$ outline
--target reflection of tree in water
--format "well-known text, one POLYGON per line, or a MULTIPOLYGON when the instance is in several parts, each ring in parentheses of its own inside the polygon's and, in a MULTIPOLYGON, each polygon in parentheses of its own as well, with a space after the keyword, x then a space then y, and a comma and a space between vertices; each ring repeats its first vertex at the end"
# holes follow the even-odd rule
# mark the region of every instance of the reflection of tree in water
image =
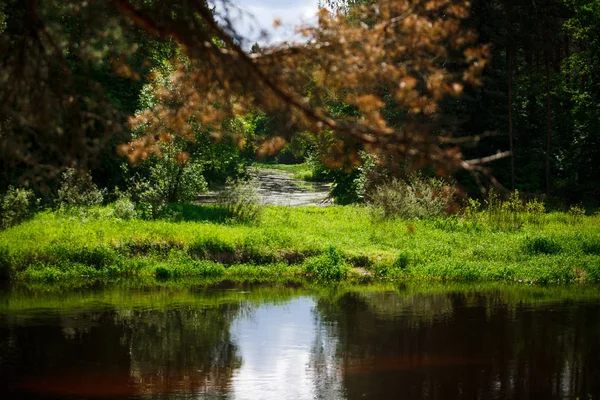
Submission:
POLYGON ((123 396, 180 393, 205 393, 224 398, 234 370, 242 364, 237 349, 230 339, 230 325, 243 308, 239 303, 226 303, 211 307, 201 307, 193 305, 173 306, 158 310, 138 309, 106 309, 98 311, 82 311, 65 316, 45 317, 42 325, 4 321, 0 332, 0 347, 4 351, 0 361, 0 383, 34 392, 62 395, 71 394, 82 396, 123 396))
POLYGON ((598 397, 600 393, 600 306, 573 303, 535 306, 525 306, 517 301, 510 304, 498 293, 484 294, 449 293, 437 295, 399 296, 395 293, 348 293, 336 299, 318 299, 319 330, 327 330, 326 336, 337 338, 334 360, 329 362, 317 342, 313 351, 313 366, 338 363, 340 384, 348 399, 369 398, 546 398, 566 396, 598 397))
POLYGON ((217 307, 203 308, 184 306, 163 310, 134 311, 126 315, 117 314, 116 319, 117 323, 122 323, 128 327, 124 332, 121 340, 129 349, 131 357, 131 377, 143 393, 171 393, 178 392, 191 393, 207 390, 217 390, 227 387, 233 373, 241 364, 241 360, 237 354, 237 347, 231 342, 229 326, 240 310, 239 304, 224 304, 217 307))

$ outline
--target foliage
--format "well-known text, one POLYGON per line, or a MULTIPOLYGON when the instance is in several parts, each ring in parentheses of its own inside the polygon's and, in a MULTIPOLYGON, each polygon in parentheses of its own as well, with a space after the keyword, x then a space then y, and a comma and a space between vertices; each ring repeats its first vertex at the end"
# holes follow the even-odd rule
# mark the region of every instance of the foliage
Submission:
MULTIPOLYGON (((273 159, 280 148, 280 161, 300 161, 309 154, 323 150, 313 178, 318 180, 333 171, 335 197, 342 203, 359 201, 370 193, 364 173, 352 171, 365 162, 362 151, 412 167, 430 166, 444 174, 459 169, 488 176, 482 165, 487 155, 512 146, 512 161, 497 160, 490 169, 502 185, 529 194, 547 193, 569 204, 598 205, 600 183, 591 165, 600 165, 600 113, 600 87, 595 77, 600 75, 600 9, 596 0, 555 0, 511 2, 495 0, 468 3, 463 1, 335 1, 342 13, 320 10, 315 24, 298 29, 303 39, 292 44, 255 47, 253 54, 226 12, 219 12, 206 2, 145 2, 31 1, 7 0, 0 2, 0 53, 7 55, 0 69, 0 156, 5 166, 0 172, 0 186, 5 187, 25 177, 32 185, 55 187, 52 181, 68 164, 91 168, 95 182, 105 188, 120 185, 115 147, 126 142, 122 152, 137 162, 159 153, 175 136, 193 143, 183 150, 201 167, 208 185, 246 177, 245 162, 259 153, 273 159), (318 147, 324 136, 329 145, 318 147), (130 127, 141 131, 130 136, 130 127)), ((458 179, 473 194, 477 180, 464 173, 458 179)))
POLYGON ((0 33, 1 33, 5 30, 7 25, 6 22, 7 16, 4 12, 5 4, 3 3, 1 4, 0 5, 0 33))
POLYGON ((585 215, 585 210, 583 207, 576 205, 572 205, 567 212, 567 214, 569 218, 570 223, 575 224, 579 223, 585 215))
POLYGON ((128 220, 136 218, 137 214, 134 203, 130 199, 125 197, 120 197, 122 198, 117 199, 113 205, 114 211, 114 217, 124 220, 128 220))
MULTIPOLYGON (((237 117, 223 122, 222 129, 230 133, 216 141, 213 134, 192 118, 186 121, 179 121, 179 136, 164 131, 160 133, 161 142, 153 144, 152 151, 145 154, 136 170, 138 170, 137 179, 149 179, 159 193, 151 193, 146 189, 149 207, 157 212, 151 211, 149 215, 157 215, 166 203, 171 203, 194 200, 198 194, 206 190, 208 184, 222 184, 228 179, 239 179, 247 177, 246 160, 241 153, 239 144, 243 143, 251 136, 252 125, 247 120, 237 117), (163 200, 161 205, 159 199, 163 200)), ((143 87, 140 96, 140 108, 137 113, 152 112, 160 108, 162 100, 156 94, 160 92, 173 89, 173 76, 177 62, 187 62, 180 54, 178 60, 165 61, 153 73, 153 79, 143 87)), ((147 139, 148 131, 152 129, 152 122, 137 125, 132 138, 143 141, 147 139)), ((122 155, 127 155, 136 150, 125 145, 120 147, 122 155)))
POLYGON ((311 176, 310 180, 317 181, 327 181, 332 179, 328 169, 323 163, 316 152, 309 152, 306 157, 305 162, 311 172, 311 176))
POLYGON ((179 259, 178 263, 163 263, 155 268, 155 275, 157 279, 174 279, 192 276, 199 277, 217 277, 222 276, 225 272, 224 266, 208 261, 200 261, 183 258, 179 259))
POLYGON ((9 186, 8 190, 2 195, 0 195, 0 229, 4 229, 18 224, 22 222, 30 216, 35 205, 35 196, 32 190, 23 188, 16 188, 9 186))
POLYGON ((361 174, 359 169, 354 169, 349 173, 342 169, 338 169, 336 170, 329 171, 328 176, 333 179, 331 194, 336 204, 345 205, 361 202, 360 192, 361 188, 360 181, 361 174))
POLYGON ((498 230, 517 230, 522 228, 524 224, 538 225, 543 223, 546 212, 546 208, 544 202, 534 198, 527 201, 522 200, 518 190, 512 192, 506 200, 502 200, 496 192, 491 190, 485 202, 485 209, 483 209, 481 203, 475 199, 469 199, 468 203, 463 212, 463 217, 470 221, 487 224, 498 230))
POLYGON ((68 211, 73 208, 98 205, 102 203, 104 198, 103 192, 93 183, 90 173, 80 173, 73 168, 69 168, 62 174, 62 178, 58 190, 56 204, 60 209, 68 211))
POLYGON ((188 145, 189 149, 190 158, 201 164, 203 171, 203 176, 209 185, 220 184, 224 184, 228 179, 237 180, 246 179, 249 177, 247 167, 248 161, 240 148, 240 144, 249 140, 251 135, 244 121, 236 119, 231 121, 227 121, 225 129, 230 135, 225 136, 216 141, 211 132, 203 131, 195 127, 195 137, 192 144, 188 145))
POLYGON ((426 178, 419 174, 415 174, 408 177, 406 181, 402 180, 394 179, 389 183, 375 188, 371 196, 370 203, 375 210, 380 213, 383 218, 393 218, 418 219, 433 218, 445 215, 448 211, 451 204, 454 200, 456 189, 450 184, 439 178, 426 178))
POLYGON ((543 254, 556 254, 560 253, 562 249, 558 242, 554 239, 550 237, 539 236, 534 238, 528 239, 526 240, 524 245, 526 252, 532 255, 543 254))
POLYGON ((263 210, 260 194, 258 188, 259 184, 257 179, 253 179, 246 181, 241 181, 230 183, 226 189, 220 193, 218 202, 226 207, 229 218, 242 222, 255 223, 259 221, 263 210))
POLYGON ((395 268, 402 269, 406 269, 409 264, 410 259, 408 254, 404 252, 401 252, 396 258, 393 263, 393 267, 395 268))
POLYGON ((228 132, 226 125, 240 115, 253 114, 258 109, 282 123, 275 135, 263 141, 258 153, 271 156, 282 148, 296 132, 310 132, 319 136, 326 128, 336 142, 328 156, 331 165, 345 163, 353 167, 359 163, 359 150, 400 153, 407 161, 416 163, 423 160, 422 155, 433 155, 427 160, 446 169, 467 168, 472 164, 460 163, 460 154, 429 139, 430 134, 448 136, 452 133, 438 122, 443 110, 439 105, 444 97, 460 95, 466 85, 476 85, 487 62, 488 48, 474 43, 476 36, 461 23, 469 14, 468 3, 447 0, 425 3, 418 1, 399 2, 386 0, 376 4, 365 4, 354 9, 354 21, 323 8, 318 13, 318 24, 302 27, 299 32, 305 38, 289 50, 275 46, 248 55, 236 34, 215 21, 208 5, 195 2, 192 10, 187 2, 173 2, 189 12, 175 13, 173 19, 156 21, 156 13, 151 4, 145 4, 132 22, 146 26, 161 26, 162 32, 178 39, 189 58, 175 64, 176 71, 167 85, 157 87, 153 94, 157 100, 154 107, 138 113, 131 121, 134 127, 145 126, 144 136, 135 138, 123 151, 133 161, 141 161, 158 150, 157 141, 164 141, 164 131, 189 139, 194 135, 191 120, 213 136, 221 137, 228 132), (404 119, 402 126, 385 120, 386 109, 392 102, 404 119), (336 113, 329 105, 343 102, 356 111, 336 113), (190 33, 188 19, 206 27, 190 33), (380 40, 384 33, 395 40, 380 40), (454 68, 446 68, 447 63, 453 63, 454 68), (445 157, 451 151, 453 157, 445 157))
POLYGON ((136 204, 141 216, 145 218, 156 219, 165 209, 168 203, 196 200, 199 195, 207 190, 207 184, 202 174, 203 168, 200 162, 188 159, 184 153, 178 152, 173 148, 167 148, 162 158, 153 157, 143 165, 133 170, 127 189, 127 193, 136 204))
POLYGON ((341 252, 334 247, 332 245, 324 254, 309 258, 305 262, 303 266, 304 270, 320 282, 336 282, 345 278, 348 273, 348 267, 341 252))

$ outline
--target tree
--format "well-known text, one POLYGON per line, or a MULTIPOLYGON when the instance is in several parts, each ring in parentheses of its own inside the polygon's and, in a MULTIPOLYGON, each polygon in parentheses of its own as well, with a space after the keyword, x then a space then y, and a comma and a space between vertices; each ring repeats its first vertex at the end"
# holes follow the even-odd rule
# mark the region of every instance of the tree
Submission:
POLYGON ((159 151, 158 142, 173 134, 192 139, 194 123, 218 136, 224 132, 223 122, 257 109, 287 122, 277 135, 264 143, 262 149, 267 152, 276 151, 296 132, 309 130, 317 134, 328 130, 337 140, 327 161, 334 164, 344 160, 351 165, 359 163, 359 151, 363 149, 376 154, 396 154, 414 166, 431 165, 443 173, 458 169, 483 170, 476 162, 464 161, 451 136, 452 132, 439 123, 442 112, 439 106, 444 97, 460 95, 466 84, 477 84, 487 61, 488 49, 475 43, 476 33, 465 28, 463 22, 469 12, 467 2, 444 0, 383 1, 354 5, 351 18, 320 9, 318 25, 300 28, 305 42, 262 49, 261 53, 247 54, 227 12, 215 16, 210 5, 202 1, 138 0, 43 2, 28 1, 8 1, 8 24, 0 48, 8 56, 0 71, 0 129, 3 133, 4 154, 13 154, 17 163, 48 167, 58 154, 69 164, 81 163, 108 137, 124 130, 123 113, 112 104, 89 72, 109 58, 114 73, 134 79, 141 74, 130 65, 136 41, 131 37, 140 28, 157 38, 169 38, 178 44, 188 60, 180 63, 172 77, 173 89, 156 93, 162 104, 134 117, 130 123, 146 125, 146 135, 121 148, 131 161, 139 161, 159 151), (325 107, 333 97, 340 98, 358 110, 356 115, 334 116, 325 107), (389 124, 382 111, 391 102, 405 113, 401 123, 389 124), (31 158, 19 151, 35 141, 44 152, 41 160, 31 158), (73 20, 74 30, 65 30, 64 20, 73 20), (107 34, 111 38, 109 50, 105 46, 107 34))

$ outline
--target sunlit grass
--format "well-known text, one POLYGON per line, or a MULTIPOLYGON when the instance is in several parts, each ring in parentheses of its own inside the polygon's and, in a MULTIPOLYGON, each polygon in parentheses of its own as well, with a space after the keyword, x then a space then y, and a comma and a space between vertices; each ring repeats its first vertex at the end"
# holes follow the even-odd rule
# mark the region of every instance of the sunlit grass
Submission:
POLYGON ((262 169, 283 171, 290 174, 290 178, 297 180, 304 181, 310 181, 321 180, 319 179, 315 179, 312 168, 307 163, 297 164, 288 164, 266 163, 253 163, 252 166, 256 168, 262 169))
POLYGON ((0 233, 0 268, 17 280, 52 281, 68 279, 96 279, 126 276, 161 276, 166 279, 199 276, 215 279, 228 279, 237 274, 259 281, 270 276, 318 278, 314 260, 334 248, 348 265, 364 267, 348 275, 352 279, 365 274, 379 278, 407 280, 456 280, 554 283, 600 281, 600 216, 588 216, 575 223, 570 222, 566 214, 554 213, 541 216, 543 221, 514 230, 502 231, 482 223, 455 218, 423 221, 378 220, 364 207, 266 207, 259 223, 245 224, 226 221, 218 206, 187 206, 180 207, 186 215, 176 222, 169 220, 144 221, 136 220, 121 221, 110 217, 100 209, 86 217, 76 217, 50 212, 39 213, 31 220, 0 233))

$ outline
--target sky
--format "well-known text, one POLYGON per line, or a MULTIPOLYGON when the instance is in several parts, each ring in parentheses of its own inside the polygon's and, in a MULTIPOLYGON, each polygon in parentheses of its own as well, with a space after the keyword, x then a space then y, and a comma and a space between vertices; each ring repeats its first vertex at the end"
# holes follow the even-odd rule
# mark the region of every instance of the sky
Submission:
POLYGON ((242 361, 241 367, 235 370, 231 383, 231 390, 235 399, 246 400, 262 399, 267 400, 293 399, 342 398, 343 386, 335 361, 335 356, 338 345, 336 337, 326 330, 325 325, 317 322, 314 298, 301 297, 282 304, 263 304, 248 315, 236 319, 231 326, 231 335, 242 361))
MULTIPOLYGON (((240 9, 231 12, 233 18, 235 22, 235 27, 237 31, 247 38, 250 44, 256 42, 260 44, 271 44, 294 40, 294 26, 304 23, 310 23, 316 20, 315 16, 317 11, 318 0, 229 0, 240 9), (260 37, 260 30, 266 30, 269 36, 268 41, 260 37), (280 19, 282 26, 276 29, 272 26, 275 19, 280 19)), ((223 11, 220 0, 209 2, 215 4, 218 11, 223 11)))

